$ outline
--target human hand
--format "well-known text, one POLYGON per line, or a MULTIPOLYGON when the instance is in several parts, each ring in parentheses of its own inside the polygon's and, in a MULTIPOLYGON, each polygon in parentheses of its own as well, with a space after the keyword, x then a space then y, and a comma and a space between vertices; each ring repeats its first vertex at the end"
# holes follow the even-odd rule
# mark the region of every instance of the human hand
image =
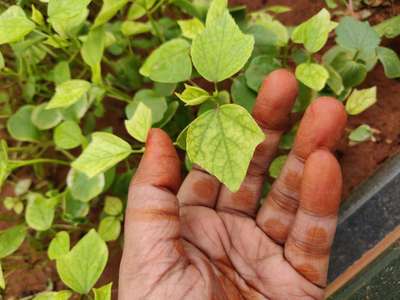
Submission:
POLYGON ((265 81, 257 99, 253 115, 266 134, 266 139, 256 150, 246 178, 238 192, 232 193, 214 177, 199 168, 193 168, 181 185, 179 160, 171 140, 162 130, 154 129, 149 134, 146 149, 138 170, 131 184, 125 222, 125 239, 123 257, 120 270, 119 299, 172 299, 323 299, 326 282, 330 250, 336 227, 342 180, 340 168, 335 158, 330 152, 341 136, 346 123, 346 114, 341 103, 337 100, 324 97, 313 102, 303 117, 293 149, 279 178, 274 184, 264 204, 258 210, 258 203, 261 193, 266 171, 276 152, 298 92, 297 82, 293 75, 284 69, 272 73, 265 81))

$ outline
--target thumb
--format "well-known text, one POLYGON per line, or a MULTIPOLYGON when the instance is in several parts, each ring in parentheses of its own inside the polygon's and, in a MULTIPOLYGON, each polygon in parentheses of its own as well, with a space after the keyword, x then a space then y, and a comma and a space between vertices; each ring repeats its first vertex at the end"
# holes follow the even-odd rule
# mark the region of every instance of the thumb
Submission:
MULTIPOLYGON (((169 261, 174 262, 179 258, 182 252, 182 247, 180 241, 179 215, 178 202, 175 195, 180 185, 180 161, 170 139, 166 133, 159 129, 152 129, 147 139, 146 150, 138 169, 131 183, 125 219, 125 235, 124 248, 121 269, 121 278, 132 278, 148 272, 147 265, 150 264, 153 269, 156 263, 167 266, 169 261)), ((157 272, 163 272, 162 267, 157 267, 156 271, 152 269, 153 276, 157 276, 157 272)))

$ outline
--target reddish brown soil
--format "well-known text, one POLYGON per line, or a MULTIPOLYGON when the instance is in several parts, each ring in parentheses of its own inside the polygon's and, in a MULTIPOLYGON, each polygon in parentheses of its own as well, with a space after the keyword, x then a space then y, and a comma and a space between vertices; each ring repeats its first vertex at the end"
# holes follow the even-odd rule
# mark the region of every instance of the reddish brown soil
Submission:
MULTIPOLYGON (((374 71, 370 73, 363 87, 378 85, 379 100, 376 105, 361 115, 350 118, 347 126, 349 131, 361 124, 366 123, 381 131, 376 143, 370 142, 351 147, 347 143, 347 137, 343 138, 338 148, 337 153, 343 169, 344 179, 344 196, 347 197, 352 190, 372 174, 387 159, 400 151, 400 81, 388 80, 384 75, 382 67, 378 66, 374 71)), ((43 291, 52 283, 56 289, 62 288, 53 264, 47 262, 45 251, 38 251, 26 242, 20 251, 13 258, 3 261, 6 270, 8 287, 3 295, 5 299, 17 299, 43 291), (14 268, 17 264, 20 270, 8 273, 10 263, 14 268)), ((323 7, 323 1, 319 0, 269 0, 231 0, 230 4, 245 4, 251 9, 258 9, 266 5, 288 5, 294 9, 290 12, 278 17, 287 25, 295 25, 318 12, 323 7)), ((106 270, 99 282, 99 286, 113 280, 113 299, 117 299, 118 272, 121 253, 121 245, 113 242, 110 246, 110 258, 106 270)), ((378 9, 371 19, 373 23, 390 16, 400 13, 400 4, 394 4, 393 8, 378 9)), ((114 128, 118 121, 114 117, 112 122, 101 120, 98 125, 102 128, 111 124, 114 128)), ((389 46, 400 53, 400 38, 390 42, 389 46)), ((10 189, 6 187, 1 194, 10 194, 10 189)), ((0 215, 7 215, 2 206, 0 206, 0 215)), ((8 225, 0 220, 0 230, 8 225)), ((117 113, 112 114, 117 118, 122 117, 117 113)))

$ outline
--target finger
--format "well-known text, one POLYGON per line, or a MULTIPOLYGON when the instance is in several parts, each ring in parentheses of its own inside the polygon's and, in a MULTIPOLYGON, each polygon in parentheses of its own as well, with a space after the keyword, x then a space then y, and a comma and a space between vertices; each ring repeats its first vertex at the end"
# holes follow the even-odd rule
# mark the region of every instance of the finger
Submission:
POLYGON ((263 130, 266 135, 266 139, 257 147, 249 167, 247 175, 239 191, 235 193, 230 192, 225 186, 222 186, 216 209, 223 210, 235 211, 249 215, 254 216, 256 212, 258 201, 260 198, 265 177, 265 173, 270 163, 275 155, 282 135, 288 126, 290 114, 298 93, 298 84, 293 74, 285 69, 281 69, 273 72, 265 79, 257 99, 253 112, 254 118, 263 130))
POLYGON ((320 150, 313 153, 306 162, 300 197, 300 205, 296 215, 296 218, 285 245, 285 257, 294 268, 311 282, 322 287, 326 286, 330 250, 332 245, 337 223, 337 215, 340 203, 342 187, 342 177, 340 167, 335 157, 329 152, 325 150, 320 150))
MULTIPOLYGON (((152 129, 148 136, 145 153, 141 161, 137 172, 132 181, 129 193, 125 219, 125 236, 123 257, 121 271, 129 277, 126 273, 133 274, 140 271, 141 266, 146 262, 154 264, 161 261, 163 265, 172 260, 176 260, 180 256, 182 247, 180 243, 179 211, 176 197, 174 193, 178 190, 180 182, 180 164, 178 156, 168 135, 160 129, 152 129)), ((162 271, 162 266, 156 272, 162 271)))
POLYGON ((332 150, 340 138, 344 130, 346 124, 347 118, 343 105, 338 101, 332 98, 322 97, 312 103, 306 112, 300 125, 294 146, 282 171, 280 176, 273 185, 272 189, 263 205, 259 211, 256 220, 261 229, 271 238, 277 242, 283 244, 286 240, 291 226, 294 220, 299 203, 299 198, 301 183, 303 176, 304 163, 313 151, 323 148, 332 150))

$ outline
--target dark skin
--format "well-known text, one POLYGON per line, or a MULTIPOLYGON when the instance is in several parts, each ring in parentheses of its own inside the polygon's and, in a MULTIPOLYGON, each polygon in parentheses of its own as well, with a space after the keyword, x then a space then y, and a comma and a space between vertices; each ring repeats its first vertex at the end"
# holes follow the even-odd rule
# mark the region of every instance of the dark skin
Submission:
POLYGON ((253 116, 268 137, 256 150, 246 178, 238 192, 232 193, 215 178, 200 168, 194 168, 182 182, 180 162, 169 136, 160 129, 153 129, 149 134, 145 153, 131 185, 125 222, 125 242, 119 282, 119 300, 142 299, 216 299, 323 299, 326 284, 330 250, 335 232, 342 185, 342 178, 339 164, 331 152, 343 132, 346 122, 346 114, 340 101, 329 98, 320 98, 312 103, 303 117, 293 149, 282 172, 262 206, 258 204, 266 172, 277 151, 280 138, 287 128, 290 114, 298 92, 297 81, 288 70, 279 70, 274 72, 265 80, 254 109, 253 116))

